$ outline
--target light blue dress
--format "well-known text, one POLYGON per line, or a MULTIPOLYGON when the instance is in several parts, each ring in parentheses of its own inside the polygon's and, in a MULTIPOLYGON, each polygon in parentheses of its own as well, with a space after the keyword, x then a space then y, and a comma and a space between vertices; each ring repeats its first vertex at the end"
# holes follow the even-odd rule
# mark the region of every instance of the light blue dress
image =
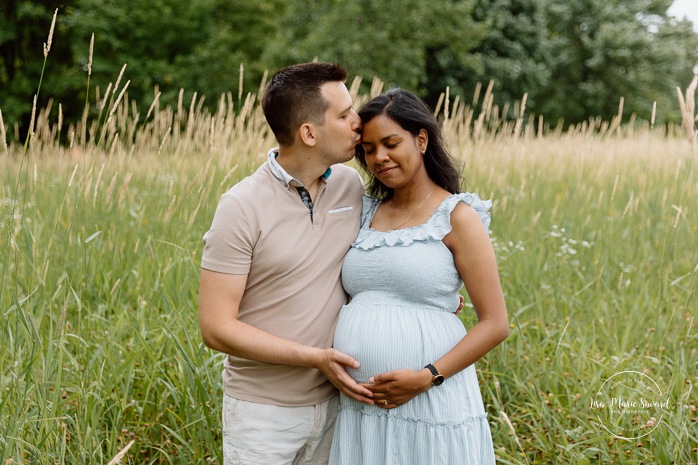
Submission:
MULTIPOLYGON (((470 205, 479 213, 484 226, 488 229, 490 201, 482 201, 476 194, 462 193, 447 197, 425 224, 414 227, 383 232, 369 228, 380 201, 368 196, 364 198, 361 229, 345 259, 342 272, 343 286, 352 299, 340 312, 333 347, 361 361, 360 369, 347 369, 356 382, 367 382, 371 376, 397 369, 421 370, 451 350, 467 334, 463 324, 454 313, 459 304, 459 290, 464 286, 454 265, 453 255, 441 240, 451 231, 450 214, 460 201, 470 205)), ((471 366, 401 406, 388 410, 355 401, 343 395, 334 435, 330 461, 331 465, 419 465, 430 464, 457 465, 461 464, 484 465, 495 463, 492 440, 474 366, 471 366)))

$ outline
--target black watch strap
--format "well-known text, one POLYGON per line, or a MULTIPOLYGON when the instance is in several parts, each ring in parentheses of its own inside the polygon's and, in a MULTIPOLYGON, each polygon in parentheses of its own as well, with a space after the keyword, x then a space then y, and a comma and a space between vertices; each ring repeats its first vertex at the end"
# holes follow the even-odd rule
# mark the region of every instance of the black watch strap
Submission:
POLYGON ((434 386, 438 386, 442 384, 444 380, 445 379, 443 375, 439 373, 439 372, 433 364, 428 364, 428 365, 424 367, 428 369, 432 374, 433 378, 432 379, 432 385, 434 386))

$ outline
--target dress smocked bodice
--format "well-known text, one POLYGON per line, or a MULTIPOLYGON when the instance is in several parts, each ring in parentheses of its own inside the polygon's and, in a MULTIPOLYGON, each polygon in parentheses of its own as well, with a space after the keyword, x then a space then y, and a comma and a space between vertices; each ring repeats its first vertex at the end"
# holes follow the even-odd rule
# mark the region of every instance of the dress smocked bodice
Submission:
POLYGON ((345 259, 342 276, 344 288, 357 304, 365 299, 395 305, 427 307, 442 311, 454 311, 458 305, 458 293, 463 284, 453 262, 453 256, 442 240, 452 229, 450 218, 451 213, 459 202, 464 202, 474 208, 480 217, 485 228, 489 228, 491 201, 482 201, 477 194, 462 193, 448 196, 425 223, 413 227, 388 231, 377 231, 369 226, 381 201, 369 196, 364 197, 360 232, 345 259), (371 273, 367 270, 381 270, 381 273, 371 273))
POLYGON ((412 227, 387 231, 379 231, 369 228, 381 200, 365 195, 363 201, 361 220, 361 229, 352 247, 365 250, 385 245, 390 246, 400 245, 405 247, 415 241, 441 241, 451 230, 450 215, 458 202, 463 202, 474 208, 478 214, 486 230, 488 230, 491 219, 489 211, 493 203, 489 200, 482 200, 476 193, 461 193, 451 195, 444 200, 425 223, 412 227))

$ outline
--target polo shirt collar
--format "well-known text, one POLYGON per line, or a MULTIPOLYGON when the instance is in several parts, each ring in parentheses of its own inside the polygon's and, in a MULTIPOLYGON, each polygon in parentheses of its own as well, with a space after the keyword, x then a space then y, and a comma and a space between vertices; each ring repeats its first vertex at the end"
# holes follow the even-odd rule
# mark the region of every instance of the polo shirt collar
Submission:
MULTIPOLYGON (((278 156, 278 146, 270 150, 268 154, 268 158, 270 169, 275 178, 286 187, 292 186, 293 187, 305 187, 302 182, 289 175, 279 163, 276 159, 278 156)), ((330 166, 321 177, 326 183, 332 171, 330 166)))

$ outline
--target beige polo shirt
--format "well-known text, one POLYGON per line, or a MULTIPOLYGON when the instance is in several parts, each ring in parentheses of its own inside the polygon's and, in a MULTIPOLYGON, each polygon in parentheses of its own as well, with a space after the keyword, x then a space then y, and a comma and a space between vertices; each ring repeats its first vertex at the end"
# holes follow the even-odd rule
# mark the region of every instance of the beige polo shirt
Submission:
MULTIPOLYGON (((334 330, 339 311, 346 302, 346 295, 341 285, 340 274, 343 260, 359 229, 363 188, 361 179, 356 171, 344 165, 335 165, 315 196, 312 216, 299 195, 297 189, 278 176, 279 165, 275 164, 277 175, 273 173, 268 161, 254 173, 233 187, 221 197, 210 230, 205 234, 202 268, 228 274, 249 274, 238 316, 239 320, 280 337, 314 347, 327 348, 332 346, 334 330)), ((301 406, 318 404, 336 395, 336 388, 316 369, 265 363, 228 355, 224 363, 223 382, 226 394, 241 400, 285 406, 301 406)))

